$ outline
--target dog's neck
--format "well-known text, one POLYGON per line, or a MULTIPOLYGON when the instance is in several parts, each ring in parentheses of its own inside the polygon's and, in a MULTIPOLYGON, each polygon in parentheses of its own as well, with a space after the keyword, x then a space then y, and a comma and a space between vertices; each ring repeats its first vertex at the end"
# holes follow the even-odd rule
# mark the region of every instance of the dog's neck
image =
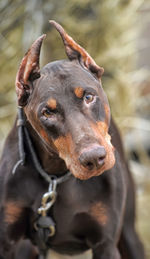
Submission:
POLYGON ((40 163, 41 163, 42 168, 49 174, 52 174, 58 176, 63 175, 67 170, 65 163, 59 156, 57 152, 55 151, 53 147, 45 143, 33 128, 29 122, 27 120, 26 125, 30 136, 36 153, 40 163))

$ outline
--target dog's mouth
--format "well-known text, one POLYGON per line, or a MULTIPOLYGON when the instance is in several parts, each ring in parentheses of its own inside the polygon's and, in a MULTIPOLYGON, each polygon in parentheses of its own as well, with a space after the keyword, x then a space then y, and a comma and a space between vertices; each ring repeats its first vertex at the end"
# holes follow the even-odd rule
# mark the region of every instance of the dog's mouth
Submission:
POLYGON ((80 179, 82 180, 86 180, 94 176, 96 176, 100 175, 105 171, 109 170, 113 167, 115 163, 114 148, 111 143, 110 135, 106 134, 105 138, 101 137, 98 138, 100 144, 93 144, 81 150, 78 154, 75 150, 71 135, 69 135, 65 137, 61 137, 57 139, 54 143, 56 147, 59 152, 59 156, 65 161, 67 167, 75 177, 80 179))

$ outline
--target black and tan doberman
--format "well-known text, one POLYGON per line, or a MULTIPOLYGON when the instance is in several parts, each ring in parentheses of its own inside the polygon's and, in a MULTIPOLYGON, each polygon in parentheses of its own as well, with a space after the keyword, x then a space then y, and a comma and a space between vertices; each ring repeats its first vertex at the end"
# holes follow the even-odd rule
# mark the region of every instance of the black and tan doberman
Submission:
MULTIPOLYGON (((57 197, 51 208, 46 211, 46 218, 50 218, 55 224, 55 233, 46 237, 45 246, 61 253, 74 255, 83 252, 88 249, 92 249, 93 259, 144 259, 143 247, 135 231, 135 199, 133 182, 125 160, 119 133, 111 117, 109 104, 101 84, 101 77, 104 71, 102 67, 98 66, 86 51, 73 40, 64 30, 61 26, 54 21, 50 21, 61 35, 65 48, 69 60, 61 60, 49 63, 40 70, 39 65, 39 58, 41 46, 45 35, 41 36, 34 42, 22 61, 16 79, 16 89, 18 100, 18 105, 24 117, 16 121, 6 141, 1 159, 0 172, 0 193, 1 197, 0 218, 0 259, 16 258, 20 259, 31 258, 38 258, 40 249, 37 236, 39 233, 35 224, 43 195, 48 192, 48 182, 38 172, 37 165, 34 157, 35 153, 41 169, 49 176, 53 175, 53 179, 59 179, 63 177, 70 171, 72 175, 56 187, 57 197), (26 159, 24 164, 16 164, 20 157, 20 148, 26 153, 26 159), (25 128, 24 132, 18 134, 20 125, 25 128), (23 141, 18 146, 21 137, 23 141), (34 147, 34 153, 30 146, 34 147)), ((48 201, 47 206, 52 201, 48 201)))

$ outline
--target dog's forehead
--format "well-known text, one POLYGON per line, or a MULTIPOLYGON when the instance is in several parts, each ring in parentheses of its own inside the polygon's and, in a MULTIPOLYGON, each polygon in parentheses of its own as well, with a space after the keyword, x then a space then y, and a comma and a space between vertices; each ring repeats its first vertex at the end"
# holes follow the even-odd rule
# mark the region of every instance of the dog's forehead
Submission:
POLYGON ((40 84, 44 83, 45 90, 46 89, 50 88, 48 89, 56 90, 60 88, 69 87, 69 89, 77 87, 81 87, 85 88, 88 86, 92 87, 96 89, 100 86, 100 84, 98 80, 87 70, 83 68, 76 62, 72 62, 65 60, 61 60, 59 61, 55 61, 48 64, 44 67, 41 70, 42 79, 40 83, 40 84))

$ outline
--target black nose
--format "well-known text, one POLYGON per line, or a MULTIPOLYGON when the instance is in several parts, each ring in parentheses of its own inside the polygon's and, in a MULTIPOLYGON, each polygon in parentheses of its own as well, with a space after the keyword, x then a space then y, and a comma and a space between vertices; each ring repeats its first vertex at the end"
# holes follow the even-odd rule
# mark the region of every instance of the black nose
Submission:
POLYGON ((104 160, 106 156, 106 152, 104 147, 102 146, 97 146, 96 144, 96 146, 90 149, 85 149, 81 154, 79 158, 79 160, 82 165, 83 166, 89 170, 98 169, 104 164, 104 160))

